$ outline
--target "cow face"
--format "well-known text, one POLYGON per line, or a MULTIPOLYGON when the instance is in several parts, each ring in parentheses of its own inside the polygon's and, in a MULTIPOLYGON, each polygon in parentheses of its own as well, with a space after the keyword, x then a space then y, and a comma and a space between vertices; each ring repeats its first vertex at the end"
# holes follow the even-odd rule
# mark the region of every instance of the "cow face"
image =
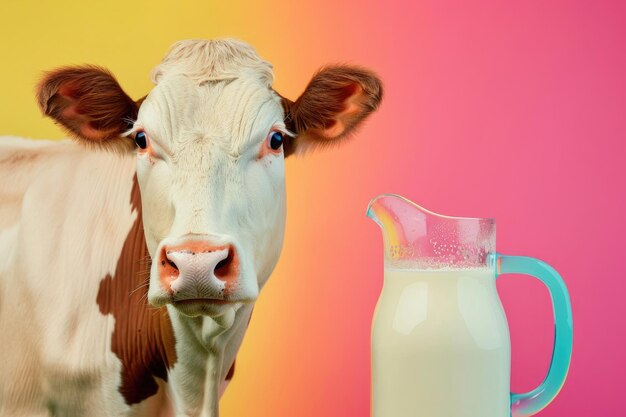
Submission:
POLYGON ((302 95, 294 102, 282 97, 271 88, 273 77, 271 65, 258 57, 250 46, 235 40, 183 41, 176 44, 152 73, 156 87, 144 98, 136 103, 126 95, 110 73, 98 67, 79 67, 63 68, 47 74, 39 85, 38 98, 43 112, 57 121, 81 142, 97 147, 134 153, 137 161, 137 177, 141 191, 145 237, 152 260, 148 298, 154 306, 172 305, 187 316, 207 315, 216 317, 241 303, 254 301, 277 262, 282 245, 285 215, 284 157, 311 147, 334 143, 348 136, 361 121, 378 106, 382 93, 380 82, 371 72, 360 68, 343 66, 325 68, 315 75, 302 95))
POLYGON ((280 99, 256 73, 250 76, 217 82, 202 82, 184 75, 161 76, 157 85, 142 104, 132 132, 138 145, 137 158, 137 174, 142 196, 146 241, 153 260, 149 296, 150 303, 157 306, 170 302, 191 315, 199 311, 211 314, 218 313, 228 303, 253 301, 277 262, 282 243, 285 217, 284 160, 283 142, 289 133, 284 122, 284 113, 280 99))

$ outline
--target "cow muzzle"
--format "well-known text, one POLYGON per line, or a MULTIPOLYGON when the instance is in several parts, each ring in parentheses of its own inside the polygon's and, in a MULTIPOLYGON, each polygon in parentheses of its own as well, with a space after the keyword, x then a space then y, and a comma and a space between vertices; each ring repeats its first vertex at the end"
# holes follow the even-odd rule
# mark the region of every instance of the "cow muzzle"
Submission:
POLYGON ((246 293, 251 292, 245 290, 243 283, 242 264, 239 251, 235 244, 213 237, 201 235, 194 235, 179 239, 166 239, 160 243, 156 258, 153 262, 152 273, 157 275, 160 288, 158 292, 162 295, 156 300, 150 300, 154 304, 163 304, 170 303, 181 311, 190 315, 205 314, 212 315, 222 306, 249 301, 246 293))

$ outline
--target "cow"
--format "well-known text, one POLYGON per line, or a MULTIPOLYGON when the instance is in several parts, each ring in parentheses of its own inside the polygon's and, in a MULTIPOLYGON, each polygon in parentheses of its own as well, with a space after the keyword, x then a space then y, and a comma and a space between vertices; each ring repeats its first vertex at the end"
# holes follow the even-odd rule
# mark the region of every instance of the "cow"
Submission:
POLYGON ((128 97, 110 72, 99 66, 69 66, 47 72, 37 87, 37 100, 42 112, 66 130, 73 141, 36 141, 10 137, 0 138, 0 323, 0 417, 70 416, 189 416, 218 417, 218 401, 234 371, 235 358, 251 316, 254 303, 280 257, 285 223, 284 158, 316 148, 332 147, 350 137, 365 118, 378 108, 382 95, 381 81, 371 70, 349 65, 326 66, 317 72, 297 100, 291 101, 272 89, 273 68, 246 43, 231 39, 181 41, 173 45, 151 76, 155 86, 148 95, 136 101, 128 97))

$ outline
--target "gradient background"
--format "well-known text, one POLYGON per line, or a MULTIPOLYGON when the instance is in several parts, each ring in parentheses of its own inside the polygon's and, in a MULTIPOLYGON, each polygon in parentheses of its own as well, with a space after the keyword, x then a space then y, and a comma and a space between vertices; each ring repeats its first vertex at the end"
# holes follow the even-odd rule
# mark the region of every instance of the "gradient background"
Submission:
MULTIPOLYGON (((62 138, 60 130, 39 115, 33 99, 33 86, 42 70, 65 64, 93 63, 109 66, 132 97, 140 97, 151 88, 148 73, 174 41, 184 38, 238 37, 253 44, 261 56, 275 64, 276 90, 295 100, 319 65, 332 62, 358 63, 376 69, 386 84, 385 103, 353 140, 336 150, 287 160, 288 217, 285 245, 280 262, 255 309, 252 322, 238 358, 236 376, 220 405, 224 417, 269 416, 275 417, 364 416, 369 415, 370 365, 369 337, 371 317, 382 283, 382 240, 377 226, 364 216, 369 199, 382 192, 397 192, 441 214, 497 218, 499 252, 540 257, 560 271, 569 286, 574 310, 575 338, 572 367, 562 392, 541 416, 613 416, 623 413, 625 360, 624 241, 625 230, 626 140, 626 3, 617 1, 536 1, 520 2, 476 1, 409 1, 384 4, 372 0, 262 1, 160 1, 55 2, 3 0, 0 4, 0 133, 42 138, 62 138)), ((513 354, 512 388, 517 391, 531 390, 541 381, 548 365, 552 342, 551 309, 546 291, 530 277, 509 277, 498 283, 512 332, 513 354)))

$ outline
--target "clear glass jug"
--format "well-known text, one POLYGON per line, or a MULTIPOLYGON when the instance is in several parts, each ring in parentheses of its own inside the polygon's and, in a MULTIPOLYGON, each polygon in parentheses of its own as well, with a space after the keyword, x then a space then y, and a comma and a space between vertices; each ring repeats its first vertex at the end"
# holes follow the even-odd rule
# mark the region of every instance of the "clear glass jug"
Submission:
POLYGON ((573 336, 571 309, 567 290, 558 273, 547 264, 534 258, 500 255, 495 252, 495 221, 491 219, 446 217, 430 212, 400 196, 388 194, 376 197, 370 202, 367 213, 382 229, 384 238, 385 274, 383 289, 375 310, 372 331, 372 417, 520 417, 534 415, 551 402, 561 389, 569 369, 573 336), (555 341, 551 365, 544 382, 531 392, 520 394, 510 394, 510 340, 507 322, 495 285, 496 277, 506 273, 528 274, 540 279, 549 289, 553 305, 555 324, 555 341))

